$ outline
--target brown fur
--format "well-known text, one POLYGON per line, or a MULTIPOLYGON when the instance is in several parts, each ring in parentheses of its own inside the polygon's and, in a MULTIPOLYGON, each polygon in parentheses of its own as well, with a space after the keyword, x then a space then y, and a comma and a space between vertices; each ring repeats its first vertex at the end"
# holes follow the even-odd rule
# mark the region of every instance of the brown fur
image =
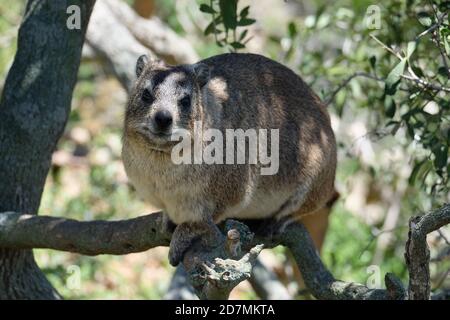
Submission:
POLYGON ((224 54, 204 60, 194 65, 173 67, 158 63, 150 63, 144 66, 128 103, 125 120, 123 158, 126 170, 132 183, 143 197, 165 211, 176 224, 212 220, 217 223, 227 218, 279 218, 287 216, 300 216, 320 210, 333 197, 336 160, 336 145, 326 107, 297 74, 279 63, 259 55, 249 54, 224 54), (274 175, 260 175, 260 165, 205 165, 176 165, 171 162, 170 153, 173 142, 149 139, 138 133, 136 127, 151 120, 155 112, 162 109, 170 110, 174 115, 174 126, 192 130, 193 122, 197 120, 202 121, 204 128, 231 129, 279 129, 279 172, 274 175), (158 78, 159 87, 153 89, 154 101, 150 106, 141 101, 142 91, 158 78), (192 108, 187 113, 175 104, 186 92, 192 97, 192 108), (161 71, 171 74, 161 81, 161 71))

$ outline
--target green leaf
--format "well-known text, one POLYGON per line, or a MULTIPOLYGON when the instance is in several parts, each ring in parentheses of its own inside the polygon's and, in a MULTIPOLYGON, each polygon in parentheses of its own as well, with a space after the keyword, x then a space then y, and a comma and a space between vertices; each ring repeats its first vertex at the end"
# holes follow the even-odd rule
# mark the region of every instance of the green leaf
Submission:
POLYGON ((290 39, 295 38, 295 36, 296 36, 298 32, 297 33, 297 28, 295 23, 291 21, 288 25, 288 32, 290 39))
POLYGON ((233 42, 229 44, 235 49, 240 49, 245 48, 245 45, 239 42, 233 42))
POLYGON ((416 75, 420 77, 424 77, 424 74, 421 68, 413 65, 411 65, 411 67, 416 75))
POLYGON ((447 55, 450 55, 450 45, 447 39, 447 37, 443 36, 445 37, 442 37, 444 43, 444 47, 447 55))
POLYGON ((438 73, 439 75, 448 79, 450 79, 450 75, 449 71, 446 67, 442 66, 438 68, 438 73))
POLYGON ((223 19, 223 23, 226 29, 229 29, 234 30, 237 26, 237 0, 219 0, 219 2, 220 12, 223 19))
POLYGON ((408 184, 411 186, 413 186, 419 172, 419 171, 424 164, 425 164, 426 160, 426 159, 424 160, 419 162, 415 164, 412 171, 410 176, 408 180, 408 184))
POLYGON ((239 37, 239 41, 240 41, 244 40, 248 32, 247 28, 245 31, 244 29, 243 33, 242 31, 239 37))
POLYGON ((237 25, 240 26, 247 26, 252 24, 256 22, 256 20, 254 19, 248 18, 244 18, 240 20, 239 21, 237 25))
POLYGON ((417 42, 415 41, 411 41, 409 42, 408 43, 407 48, 407 52, 406 59, 409 59, 412 54, 415 50, 417 46, 417 42))
POLYGON ((448 150, 447 146, 443 145, 441 145, 433 149, 434 156, 435 154, 434 164, 437 169, 444 168, 442 167, 446 166, 448 159, 448 150))
POLYGON ((242 18, 246 18, 248 16, 249 12, 250 6, 246 6, 246 7, 242 9, 239 15, 242 18))
POLYGON ((396 105, 395 101, 392 96, 386 95, 384 104, 385 108, 384 110, 387 117, 391 118, 395 115, 396 109, 396 105))
POLYGON ((214 33, 214 22, 212 22, 205 28, 204 33, 204 35, 207 36, 212 33, 214 33))
POLYGON ((212 14, 216 14, 217 12, 210 6, 206 4, 201 4, 200 7, 200 11, 205 13, 212 14))
POLYGON ((388 75, 386 79, 385 92, 388 95, 394 95, 397 89, 398 84, 399 84, 406 65, 406 59, 402 59, 391 71, 388 75))
POLYGON ((439 5, 439 10, 443 12, 444 12, 448 10, 450 10, 450 1, 442 1, 439 5))
POLYGON ((410 122, 406 122, 406 126, 408 134, 411 140, 415 140, 414 139, 415 132, 413 127, 410 122))
POLYGON ((341 90, 341 92, 340 90, 336 96, 335 103, 335 105, 336 111, 339 117, 342 117, 344 109, 344 106, 347 100, 346 101, 347 95, 347 91, 345 90, 341 90))
POLYGON ((426 27, 430 27, 431 26, 433 22, 431 16, 426 12, 419 12, 417 16, 419 21, 422 25, 426 27))
POLYGON ((429 160, 427 160, 420 168, 416 176, 416 179, 418 179, 423 183, 424 183, 427 176, 431 170, 433 166, 432 162, 429 160))
POLYGON ((375 55, 374 55, 370 57, 369 61, 372 68, 373 69, 375 69, 376 61, 377 59, 375 55))

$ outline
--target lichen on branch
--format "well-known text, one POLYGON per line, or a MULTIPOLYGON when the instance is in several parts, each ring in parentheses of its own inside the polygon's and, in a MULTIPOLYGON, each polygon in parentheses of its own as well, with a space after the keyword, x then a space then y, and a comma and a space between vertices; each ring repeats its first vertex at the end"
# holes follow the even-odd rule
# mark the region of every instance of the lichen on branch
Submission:
MULTIPOLYGON (((217 236, 221 239, 209 239, 209 243, 198 241, 185 253, 183 264, 199 297, 205 299, 226 299, 231 291, 237 284, 251 276, 251 270, 261 249, 284 245, 290 249, 304 277, 305 285, 316 299, 406 299, 406 291, 400 281, 392 274, 387 274, 385 279, 386 289, 371 289, 361 284, 344 282, 336 279, 323 263, 306 228, 301 223, 293 223, 283 228, 282 232, 274 232, 284 222, 258 220, 241 222, 233 220, 228 220, 218 226, 223 234, 217 236)), ((0 248, 28 249, 33 248, 45 248, 79 253, 87 255, 110 254, 124 254, 144 251, 159 246, 169 246, 172 232, 163 227, 163 213, 159 212, 127 220, 117 221, 96 221, 80 222, 75 220, 44 216, 24 215, 13 212, 0 213, 0 248)), ((411 218, 409 234, 405 255, 410 277, 408 299, 429 299, 429 253, 426 241, 426 235, 450 223, 450 204, 445 205, 422 216, 411 218)))

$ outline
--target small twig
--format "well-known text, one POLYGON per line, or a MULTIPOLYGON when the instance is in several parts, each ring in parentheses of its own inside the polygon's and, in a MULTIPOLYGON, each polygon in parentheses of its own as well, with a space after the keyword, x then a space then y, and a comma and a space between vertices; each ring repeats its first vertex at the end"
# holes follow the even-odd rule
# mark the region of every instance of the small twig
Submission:
POLYGON ((420 85, 421 87, 431 89, 435 91, 439 91, 450 92, 450 88, 444 87, 436 84, 430 83, 414 75, 413 76, 401 75, 400 76, 405 79, 416 83, 420 85))
POLYGON ((417 40, 422 37, 429 33, 431 33, 435 31, 443 22, 448 13, 444 13, 438 18, 438 22, 434 24, 424 31, 417 36, 416 36, 415 40, 417 40))
POLYGON ((449 247, 450 245, 450 241, 441 230, 437 230, 437 231, 440 236, 449 247))
POLYGON ((448 56, 446 55, 444 50, 441 45, 441 38, 439 30, 435 30, 440 26, 441 26, 445 18, 448 13, 447 12, 443 13, 439 18, 433 4, 431 2, 431 4, 434 14, 438 21, 436 24, 437 26, 432 32, 432 36, 435 40, 442 59, 443 64, 448 76, 450 76, 450 70, 447 61, 448 56))
POLYGON ((399 59, 401 60, 404 58, 397 52, 396 52, 391 48, 385 44, 375 36, 372 34, 368 35, 373 39, 385 49, 389 52, 391 53, 399 59))
POLYGON ((368 249, 375 239, 379 237, 381 235, 385 233, 390 233, 403 228, 407 228, 407 226, 405 225, 401 225, 390 229, 382 230, 378 231, 376 234, 372 233, 371 238, 368 243, 361 251, 359 258, 361 258, 365 251, 368 250, 368 249))
MULTIPOLYGON (((357 77, 362 77, 385 83, 387 81, 386 80, 382 78, 372 74, 363 72, 356 72, 347 78, 340 84, 338 86, 330 95, 328 99, 325 101, 325 105, 327 105, 327 106, 333 102, 338 92, 348 85, 350 81, 357 77)), ((409 89, 400 87, 398 90, 407 92, 411 91, 409 89)))
MULTIPOLYGON (((401 77, 414 82, 418 84, 422 87, 432 89, 432 90, 450 92, 450 88, 445 87, 435 84, 430 83, 427 81, 422 79, 416 75, 410 65, 408 63, 408 71, 411 75, 412 76, 400 75, 401 77)), ((385 44, 380 40, 378 38, 371 34, 370 36, 385 49, 389 52, 396 56, 399 60, 405 59, 397 52, 396 52, 391 48, 385 44)))
POLYGON ((362 72, 356 72, 343 81, 330 95, 328 99, 325 102, 326 105, 329 105, 334 99, 338 92, 348 85, 350 81, 357 77, 363 77, 372 79, 380 82, 384 82, 385 80, 374 75, 368 73, 362 72))

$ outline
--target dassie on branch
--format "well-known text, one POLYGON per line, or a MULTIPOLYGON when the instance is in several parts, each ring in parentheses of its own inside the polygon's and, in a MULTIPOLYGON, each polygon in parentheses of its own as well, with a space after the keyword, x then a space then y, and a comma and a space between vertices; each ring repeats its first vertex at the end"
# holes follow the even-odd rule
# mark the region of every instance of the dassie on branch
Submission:
MULTIPOLYGON (((191 65, 170 66, 158 61, 149 61, 145 55, 139 58, 136 67, 137 80, 130 96, 126 110, 123 143, 123 160, 128 177, 137 191, 146 201, 163 210, 170 220, 177 225, 172 238, 169 254, 170 264, 177 265, 193 240, 216 228, 215 224, 227 218, 248 219, 285 218, 290 217, 294 219, 320 210, 335 196, 334 185, 336 162, 336 144, 326 107, 298 75, 285 66, 260 55, 231 53, 214 56, 191 65), (267 163, 245 161, 236 163, 226 163, 225 155, 231 152, 235 155, 239 149, 223 142, 223 153, 213 154, 224 159, 217 163, 174 163, 172 151, 180 142, 173 138, 181 132, 188 132, 193 146, 196 135, 195 128, 199 123, 204 130, 214 129, 225 137, 227 129, 246 131, 266 129, 268 154, 278 151, 276 171, 270 174, 261 174, 267 163), (278 135, 270 136, 271 129, 278 129, 278 135)), ((203 137, 201 148, 206 149, 211 142, 203 137)), ((250 157, 255 150, 249 150, 246 156, 250 157)))

